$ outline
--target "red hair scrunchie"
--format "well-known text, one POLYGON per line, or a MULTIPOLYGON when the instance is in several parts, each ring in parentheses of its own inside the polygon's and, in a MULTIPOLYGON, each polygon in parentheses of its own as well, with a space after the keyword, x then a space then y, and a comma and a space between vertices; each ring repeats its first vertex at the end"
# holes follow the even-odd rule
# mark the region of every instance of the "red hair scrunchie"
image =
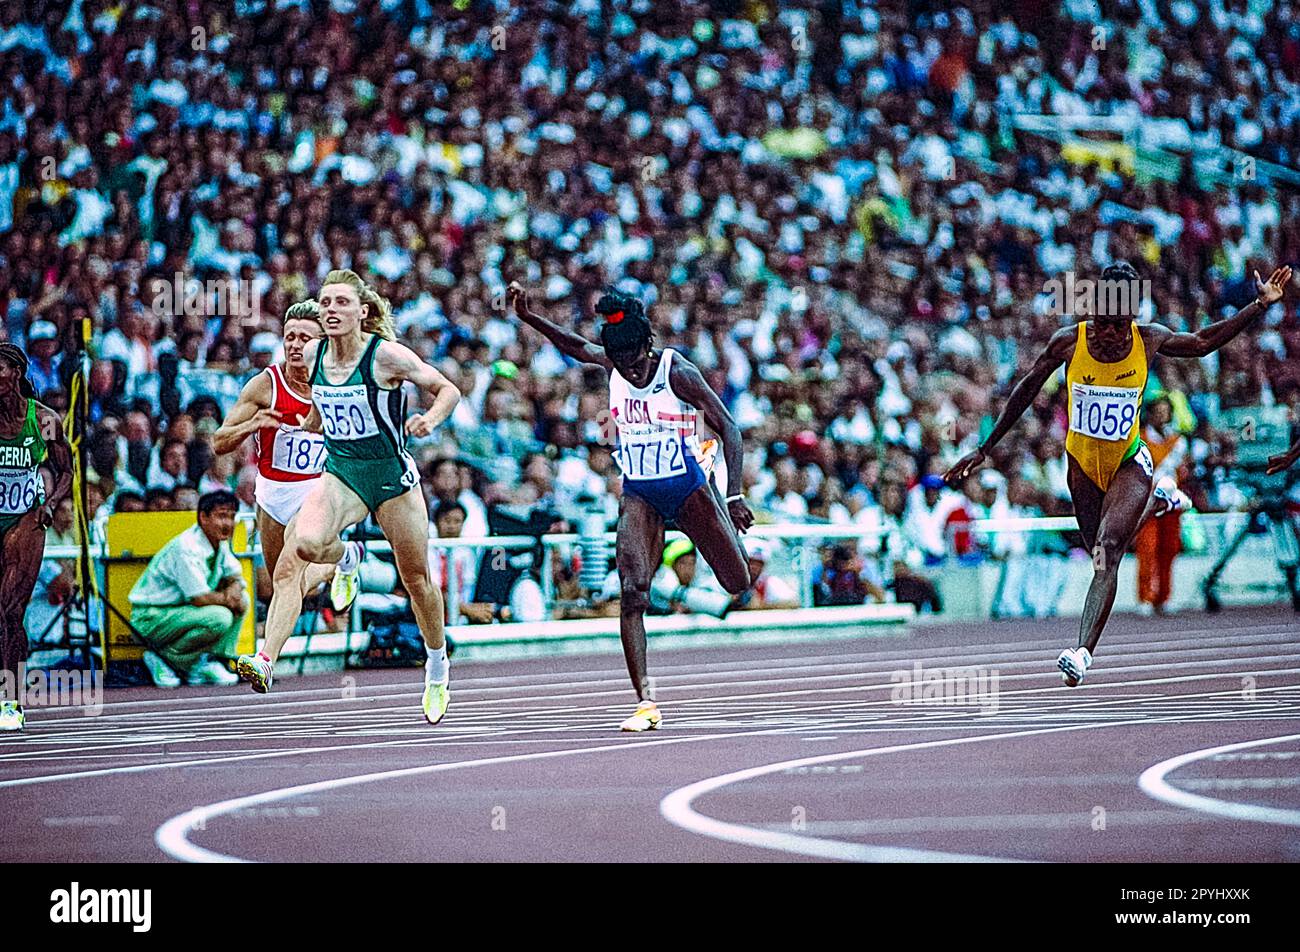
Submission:
POLYGON ((606 323, 611 324, 616 324, 621 322, 624 317, 624 311, 620 310, 607 316, 606 323))

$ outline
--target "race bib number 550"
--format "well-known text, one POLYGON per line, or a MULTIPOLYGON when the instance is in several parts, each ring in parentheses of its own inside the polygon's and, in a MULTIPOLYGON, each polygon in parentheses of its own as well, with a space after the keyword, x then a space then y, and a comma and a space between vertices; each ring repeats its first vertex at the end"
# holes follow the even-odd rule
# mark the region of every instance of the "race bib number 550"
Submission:
POLYGON ((1135 388, 1093 386, 1075 383, 1071 387, 1070 414, 1070 430, 1100 440, 1117 441, 1128 437, 1136 420, 1140 405, 1141 391, 1135 388))

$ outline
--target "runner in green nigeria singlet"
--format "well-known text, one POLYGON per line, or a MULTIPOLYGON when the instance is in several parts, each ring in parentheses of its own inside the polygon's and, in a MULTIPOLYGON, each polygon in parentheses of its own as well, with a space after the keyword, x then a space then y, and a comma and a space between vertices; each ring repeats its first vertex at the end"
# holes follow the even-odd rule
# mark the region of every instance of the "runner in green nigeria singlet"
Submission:
POLYGON ((331 473, 351 489, 373 514, 386 501, 401 495, 417 485, 419 477, 415 462, 405 449, 405 397, 400 386, 390 389, 377 386, 373 372, 374 355, 383 338, 372 334, 355 368, 345 382, 336 384, 328 380, 323 365, 325 353, 331 342, 327 336, 322 342, 309 380, 313 399, 321 418, 327 453, 325 472, 331 473))
POLYGON ((45 483, 38 469, 47 456, 47 447, 41 433, 34 399, 28 398, 26 413, 22 427, 16 435, 7 437, 0 434, 0 540, 26 513, 45 502, 45 483))

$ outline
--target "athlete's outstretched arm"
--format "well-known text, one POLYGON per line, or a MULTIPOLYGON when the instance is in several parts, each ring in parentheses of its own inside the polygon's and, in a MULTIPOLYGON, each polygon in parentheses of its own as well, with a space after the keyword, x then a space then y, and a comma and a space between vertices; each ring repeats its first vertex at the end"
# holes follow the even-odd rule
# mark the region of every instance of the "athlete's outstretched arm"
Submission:
POLYGON ((410 348, 396 342, 384 341, 375 354, 375 377, 380 386, 392 386, 406 380, 434 395, 433 405, 426 413, 414 416, 406 421, 406 433, 418 437, 426 436, 449 417, 461 398, 459 389, 439 371, 426 363, 410 348))
POLYGON ((945 473, 944 478, 949 485, 955 485, 964 480, 985 461, 986 455, 1009 431, 1024 413, 1048 379, 1068 358, 1078 333, 1077 327, 1064 327, 1055 332, 1048 345, 1029 372, 1015 384, 989 436, 979 448, 964 457, 945 473))
POLYGON ((266 373, 258 373, 244 385, 237 401, 213 435, 212 441, 213 451, 218 455, 228 454, 238 449, 245 439, 264 427, 278 426, 282 421, 282 415, 271 408, 272 394, 272 385, 266 373))
POLYGON ((1155 346, 1156 352, 1175 357, 1204 357, 1225 345, 1266 312, 1267 308, 1283 297, 1292 276, 1292 268, 1283 265, 1273 272, 1268 282, 1261 281, 1258 271, 1254 274, 1258 291, 1257 298, 1229 319, 1212 323, 1193 333, 1172 331, 1160 325, 1148 325, 1146 330, 1155 346))
POLYGON ((613 368, 601 347, 577 334, 565 329, 532 311, 526 290, 517 282, 511 282, 507 290, 508 297, 518 317, 528 325, 541 333, 562 353, 579 362, 598 365, 608 370, 613 368))
POLYGON ((1300 460, 1300 439, 1285 452, 1269 457, 1266 475, 1272 475, 1284 471, 1300 460))
POLYGON ((670 373, 670 383, 673 391, 686 402, 696 408, 710 428, 720 436, 727 468, 727 486, 725 490, 728 511, 739 531, 746 531, 752 525, 753 517, 743 499, 735 498, 743 495, 742 479, 743 461, 743 439, 740 431, 729 412, 693 363, 679 355, 673 362, 670 373))
POLYGON ((70 446, 64 437, 61 421, 57 413, 37 402, 36 408, 37 418, 48 451, 44 465, 52 478, 54 484, 38 517, 41 526, 46 529, 52 524, 53 514, 64 498, 68 496, 71 490, 73 475, 73 460, 70 446))

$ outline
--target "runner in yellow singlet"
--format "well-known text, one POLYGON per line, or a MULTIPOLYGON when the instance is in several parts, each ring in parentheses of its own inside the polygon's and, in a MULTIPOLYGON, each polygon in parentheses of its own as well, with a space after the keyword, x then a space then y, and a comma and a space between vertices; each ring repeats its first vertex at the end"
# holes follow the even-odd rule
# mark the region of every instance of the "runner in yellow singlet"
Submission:
MULTIPOLYGON (((1282 298, 1292 275, 1290 266, 1276 269, 1266 284, 1256 272, 1257 299, 1229 319, 1211 324, 1194 333, 1175 332, 1159 324, 1140 324, 1133 320, 1137 301, 1124 313, 1096 314, 1094 318, 1057 331, 1029 373, 1016 383, 988 438, 980 447, 957 462, 944 477, 951 484, 960 484, 985 461, 988 451, 1008 433, 1049 378, 1065 364, 1070 423, 1066 444, 1069 486, 1081 533, 1093 556, 1094 576, 1085 599, 1077 647, 1063 651, 1057 660, 1065 685, 1076 686, 1084 677, 1115 600, 1119 563, 1144 519, 1182 507, 1186 499, 1172 484, 1153 486, 1151 456, 1140 439, 1140 409, 1149 360, 1155 356, 1202 358, 1225 345, 1282 298)), ((1138 282, 1138 274, 1130 264, 1118 263, 1102 272, 1102 288, 1109 282, 1138 282)), ((1117 300, 1099 293, 1098 300, 1117 300)))

